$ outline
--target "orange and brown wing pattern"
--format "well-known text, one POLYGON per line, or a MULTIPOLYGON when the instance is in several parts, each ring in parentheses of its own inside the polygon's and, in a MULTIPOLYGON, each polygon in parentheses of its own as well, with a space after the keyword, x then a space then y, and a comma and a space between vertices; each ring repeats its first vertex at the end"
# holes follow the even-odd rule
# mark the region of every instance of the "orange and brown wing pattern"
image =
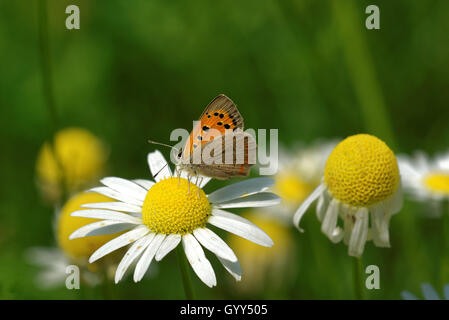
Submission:
POLYGON ((202 114, 197 124, 193 129, 185 146, 184 151, 184 159, 190 156, 195 148, 208 142, 220 135, 224 135, 226 131, 230 130, 243 129, 244 124, 243 119, 233 101, 226 96, 222 94, 219 95, 210 102, 202 114))

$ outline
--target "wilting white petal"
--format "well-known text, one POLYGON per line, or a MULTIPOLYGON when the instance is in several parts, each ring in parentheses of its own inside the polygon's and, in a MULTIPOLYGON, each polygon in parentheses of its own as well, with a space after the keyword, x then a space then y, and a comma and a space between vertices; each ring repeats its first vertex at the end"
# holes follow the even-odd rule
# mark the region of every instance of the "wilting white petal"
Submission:
POLYGON ((257 178, 249 179, 236 183, 229 185, 215 191, 208 195, 208 198, 211 203, 223 202, 246 196, 266 190, 274 184, 274 180, 271 178, 267 178, 263 177, 261 178, 257 178))
POLYGON ((305 231, 301 228, 299 226, 300 221, 307 210, 312 203, 324 192, 326 188, 324 184, 325 183, 322 183, 312 192, 306 200, 304 200, 296 212, 293 218, 293 223, 299 230, 299 231, 303 232, 305 231))
POLYGON ((124 223, 120 221, 107 220, 98 221, 81 227, 75 231, 69 236, 69 240, 72 240, 78 238, 89 236, 103 235, 107 235, 116 233, 131 229, 135 224, 128 223, 124 223))
POLYGON ((156 234, 155 233, 151 233, 138 240, 133 243, 121 260, 117 268, 115 275, 115 283, 118 283, 123 277, 129 267, 145 250, 154 238, 156 234))
POLYGON ((449 284, 446 284, 443 288, 444 299, 447 300, 449 300, 449 284))
POLYGON ((386 209, 392 214, 394 214, 398 212, 402 209, 403 203, 403 196, 401 184, 400 182, 399 184, 396 191, 391 198, 387 201, 386 205, 386 209))
POLYGON ((332 240, 333 233, 337 226, 339 209, 339 204, 338 200, 332 199, 327 209, 321 225, 321 230, 328 238, 332 240))
POLYGON ((391 213, 388 212, 383 204, 379 204, 371 209, 371 217, 372 233, 374 244, 379 247, 390 247, 389 234, 389 224, 391 213))
POLYGON ((136 266, 133 279, 136 282, 140 281, 143 277, 151 263, 155 255, 166 235, 162 234, 156 234, 156 235, 149 245, 147 247, 145 251, 140 258, 139 261, 136 266))
POLYGON ((245 218, 240 216, 224 210, 214 208, 212 211, 212 215, 225 217, 226 218, 235 219, 245 223, 246 223, 249 221, 245 218))
POLYGON ((361 208, 356 211, 355 217, 355 222, 349 242, 348 249, 348 253, 350 256, 359 257, 362 255, 367 238, 368 230, 368 221, 369 223, 368 210, 365 208, 361 208))
POLYGON ((239 198, 232 200, 218 203, 214 203, 214 208, 236 208, 259 207, 263 207, 276 205, 280 203, 281 199, 273 193, 263 192, 261 193, 253 194, 248 196, 239 198))
POLYGON ((224 230, 235 234, 241 237, 263 246, 270 247, 273 245, 273 241, 264 231, 250 221, 238 216, 229 213, 228 217, 216 215, 214 214, 208 219, 208 223, 213 225, 224 230))
POLYGON ((193 235, 187 234, 182 237, 182 242, 183 246, 187 259, 192 267, 194 271, 197 275, 207 286, 212 287, 216 285, 216 279, 214 271, 210 263, 206 257, 203 250, 198 242, 193 235))
POLYGON ((126 233, 119 236, 108 242, 98 249, 91 255, 89 259, 89 263, 95 262, 97 260, 110 253, 139 239, 149 233, 148 227, 144 226, 139 226, 126 233))
POLYGON ((148 154, 147 158, 150 170, 152 174, 155 181, 158 182, 161 180, 172 176, 170 168, 167 162, 164 157, 160 152, 160 151, 157 150, 153 152, 148 154))
POLYGON ((181 240, 181 235, 177 234, 169 234, 164 240, 156 253, 155 258, 156 262, 161 260, 170 252, 177 247, 181 240))
POLYGON ((152 181, 144 179, 134 179, 133 182, 134 182, 142 187, 147 190, 149 190, 155 183, 152 181))
POLYGON ((136 224, 141 224, 142 220, 141 219, 128 214, 114 211, 99 209, 84 209, 82 210, 75 211, 71 213, 71 217, 81 217, 97 219, 113 220, 118 221, 136 224))
POLYGON ((110 210, 126 212, 135 213, 140 213, 143 209, 139 206, 134 205, 127 203, 115 201, 110 201, 112 202, 107 202, 89 203, 81 205, 82 208, 89 208, 106 209, 110 210))
POLYGON ((107 177, 100 180, 100 182, 112 189, 118 192, 126 195, 133 198, 143 201, 145 198, 147 191, 139 185, 131 181, 122 178, 114 177, 107 177))
POLYGON ((224 267, 236 280, 237 281, 241 281, 242 271, 239 261, 232 262, 228 260, 218 257, 217 257, 224 267))
POLYGON ((108 187, 97 187, 87 190, 87 192, 95 192, 120 201, 131 204, 136 205, 141 207, 143 205, 143 201, 137 199, 133 197, 129 197, 128 195, 118 192, 108 187))
POLYGON ((212 252, 219 257, 234 262, 238 260, 231 248, 217 235, 212 231, 206 228, 198 228, 193 231, 193 234, 198 241, 206 248, 212 252))

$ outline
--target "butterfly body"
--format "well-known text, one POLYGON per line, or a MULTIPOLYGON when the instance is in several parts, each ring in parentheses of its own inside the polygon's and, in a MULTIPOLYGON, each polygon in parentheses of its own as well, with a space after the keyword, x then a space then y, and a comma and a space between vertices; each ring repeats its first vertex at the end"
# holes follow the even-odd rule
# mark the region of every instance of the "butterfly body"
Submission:
POLYGON ((185 144, 178 154, 178 169, 187 172, 189 176, 206 176, 218 179, 227 179, 239 176, 247 176, 251 167, 255 162, 255 157, 256 143, 253 137, 247 133, 243 132, 244 125, 243 119, 233 101, 224 95, 219 95, 210 102, 196 123, 185 144))

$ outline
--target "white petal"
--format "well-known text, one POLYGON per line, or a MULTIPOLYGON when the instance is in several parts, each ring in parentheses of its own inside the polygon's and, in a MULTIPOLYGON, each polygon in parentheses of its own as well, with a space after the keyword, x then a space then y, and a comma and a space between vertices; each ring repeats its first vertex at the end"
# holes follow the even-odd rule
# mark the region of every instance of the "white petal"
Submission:
POLYGON ((155 255, 166 235, 162 234, 157 234, 148 246, 145 251, 142 255, 137 264, 135 270, 133 279, 136 282, 140 281, 143 277, 151 263, 155 255))
POLYGON ((122 193, 120 193, 108 187, 97 187, 87 190, 87 192, 95 192, 106 196, 123 202, 139 206, 141 207, 143 205, 143 201, 134 198, 122 193))
POLYGON ((390 247, 389 234, 389 223, 391 215, 385 210, 385 206, 383 204, 375 206, 371 210, 371 221, 373 240, 375 245, 379 247, 390 247))
POLYGON ((348 249, 348 253, 350 256, 359 257, 362 255, 366 241, 368 232, 368 221, 369 223, 368 210, 365 208, 361 208, 356 211, 355 218, 356 220, 352 232, 349 242, 348 249))
POLYGON ((161 260, 170 252, 177 247, 181 240, 181 235, 177 234, 169 234, 164 240, 156 253, 155 258, 156 262, 161 260))
POLYGON ((224 202, 218 203, 213 204, 215 208, 236 208, 257 207, 263 207, 276 205, 281 202, 281 198, 273 193, 263 192, 247 196, 224 202))
POLYGON ((105 202, 91 203, 81 205, 81 207, 86 208, 92 208, 105 209, 117 211, 128 212, 137 213, 141 213, 142 209, 141 207, 123 202, 113 201, 109 202, 105 202))
POLYGON ((151 233, 134 242, 132 246, 128 250, 120 262, 116 270, 115 277, 115 283, 118 283, 123 277, 129 267, 135 260, 137 258, 142 254, 154 238, 156 234, 155 233, 151 233))
POLYGON ((139 185, 131 181, 124 179, 116 177, 107 177, 100 180, 100 182, 112 189, 118 192, 126 195, 133 198, 143 201, 147 193, 147 191, 139 185))
POLYGON ((198 241, 206 248, 212 252, 219 257, 234 262, 238 260, 231 248, 217 235, 212 231, 206 228, 198 228, 193 231, 193 234, 198 241))
POLYGON ((216 285, 216 279, 214 271, 210 263, 206 257, 203 250, 198 242, 193 235, 187 234, 182 237, 182 242, 183 246, 187 259, 192 267, 194 271, 197 275, 207 286, 212 287, 216 285))
POLYGON ((386 209, 392 214, 398 213, 402 208, 403 204, 403 196, 402 189, 401 185, 399 185, 396 191, 391 198, 387 201, 386 205, 386 209))
POLYGON ((154 182, 149 180, 143 179, 134 179, 133 182, 134 182, 147 190, 149 190, 154 184, 154 182))
POLYGON ((228 260, 223 259, 219 257, 217 257, 224 267, 236 280, 237 281, 241 281, 242 271, 239 261, 232 262, 228 260))
POLYGON ((301 228, 299 226, 300 221, 307 210, 312 203, 324 192, 326 188, 324 184, 325 183, 322 183, 312 192, 306 200, 304 200, 296 212, 293 218, 293 223, 299 230, 299 231, 303 232, 305 231, 301 228))
POLYGON ((148 154, 147 158, 150 170, 152 174, 155 181, 158 182, 161 180, 172 176, 170 168, 167 162, 164 157, 160 152, 160 151, 157 150, 153 152, 148 154))
POLYGON ((223 202, 246 196, 266 190, 274 184, 274 180, 270 178, 261 177, 263 178, 257 178, 249 179, 236 183, 229 185, 217 190, 208 195, 209 202, 214 203, 223 202))
POLYGON ((81 227, 75 231, 69 236, 69 241, 74 239, 88 236, 105 235, 112 234, 124 231, 124 230, 128 230, 135 226, 135 224, 125 223, 119 221, 107 220, 98 221, 81 227))
POLYGON ((137 224, 141 224, 142 220, 141 219, 125 213, 107 210, 101 209, 84 209, 82 210, 75 211, 71 213, 71 217, 81 217, 97 219, 112 220, 130 223, 137 224))
POLYGON ((413 294, 407 291, 402 291, 401 294, 402 299, 405 300, 418 300, 418 298, 413 294))
POLYGON ((98 249, 91 255, 89 259, 89 264, 101 258, 109 253, 129 244, 139 239, 149 233, 148 227, 144 226, 139 226, 126 233, 119 236, 108 242, 98 249))
POLYGON ((248 220, 241 217, 234 217, 235 215, 229 213, 229 217, 215 215, 209 216, 208 223, 227 231, 235 234, 241 237, 263 246, 270 247, 273 245, 273 241, 264 231, 248 220))
POLYGON ((337 243, 341 241, 343 239, 344 235, 344 230, 340 227, 336 226, 338 227, 334 228, 334 229, 329 237, 329 238, 333 243, 337 243))
POLYGON ((336 199, 332 199, 327 209, 321 226, 321 230, 328 238, 332 240, 334 231, 336 229, 337 225, 339 209, 339 203, 336 199))

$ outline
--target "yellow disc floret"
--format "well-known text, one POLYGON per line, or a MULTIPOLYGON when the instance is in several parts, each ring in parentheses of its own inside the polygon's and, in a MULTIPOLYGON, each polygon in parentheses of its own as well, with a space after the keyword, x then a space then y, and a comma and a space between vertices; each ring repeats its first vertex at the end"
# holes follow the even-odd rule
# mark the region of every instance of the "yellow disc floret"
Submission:
POLYGON ((349 205, 359 207, 364 207, 372 205, 385 200, 394 194, 399 184, 400 177, 397 162, 394 154, 388 146, 381 140, 371 135, 363 134, 358 134, 347 138, 338 144, 330 155, 326 163, 324 175, 324 179, 329 191, 333 197, 342 202, 349 205))
POLYGON ((301 179, 293 172, 284 171, 278 174, 275 179, 274 191, 288 204, 296 205, 302 202, 313 190, 312 186, 301 179))
POLYGON ((57 229, 58 243, 60 247, 70 258, 81 259, 87 259, 95 251, 104 244, 117 236, 117 234, 109 235, 105 235, 91 236, 70 240, 69 239, 70 234, 81 227, 100 220, 81 217, 72 217, 70 214, 75 211, 85 209, 87 208, 81 208, 81 205, 89 203, 104 202, 114 201, 114 200, 105 196, 95 193, 79 193, 68 200, 62 209, 58 220, 57 229))
POLYGON ((192 232, 195 228, 204 227, 211 211, 210 204, 203 190, 198 188, 195 184, 189 182, 185 179, 169 178, 156 183, 148 192, 144 201, 142 209, 142 216, 144 224, 148 226, 154 232, 165 234, 184 234, 192 232))
POLYGON ((430 191, 444 195, 449 195, 449 173, 439 172, 432 172, 427 175, 424 179, 424 183, 425 185, 430 191))

